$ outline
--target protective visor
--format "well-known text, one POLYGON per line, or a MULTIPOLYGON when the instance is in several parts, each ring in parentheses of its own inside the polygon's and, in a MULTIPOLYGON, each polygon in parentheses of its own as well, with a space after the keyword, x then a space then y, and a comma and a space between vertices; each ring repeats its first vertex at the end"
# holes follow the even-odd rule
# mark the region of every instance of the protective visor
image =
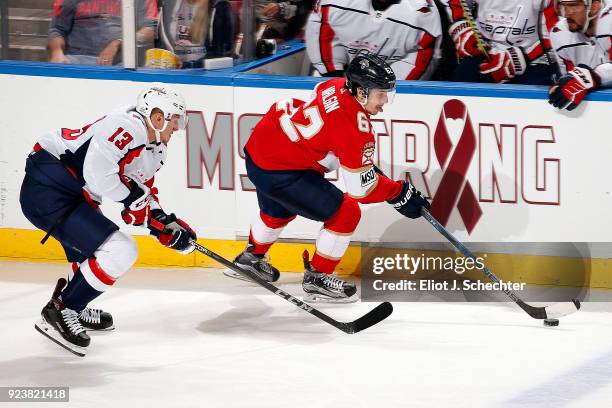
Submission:
POLYGON ((178 126, 180 130, 185 130, 188 124, 188 116, 186 115, 180 115, 178 121, 178 126))
POLYGON ((593 2, 585 4, 585 2, 581 0, 576 0, 574 1, 557 1, 556 5, 557 7, 557 13, 559 16, 567 18, 567 14, 570 14, 584 12, 586 13, 586 21, 580 31, 585 34, 596 15, 590 15, 591 11, 590 6, 593 2))
POLYGON ((587 8, 584 2, 580 0, 576 0, 574 1, 558 1, 556 6, 558 14, 562 17, 566 17, 566 10, 569 10, 571 12, 581 12, 587 8))
MULTIPOLYGON (((166 118, 166 122, 168 122, 176 121, 177 126, 179 130, 185 130, 187 126, 188 122, 188 118, 187 115, 185 115, 173 114, 170 118, 166 118)), ((166 124, 167 127, 167 123, 166 124)))
POLYGON ((381 89, 374 88, 369 90, 368 97, 368 101, 372 101, 378 105, 382 105, 387 103, 392 104, 394 100, 396 93, 396 89, 395 87, 389 90, 381 89))

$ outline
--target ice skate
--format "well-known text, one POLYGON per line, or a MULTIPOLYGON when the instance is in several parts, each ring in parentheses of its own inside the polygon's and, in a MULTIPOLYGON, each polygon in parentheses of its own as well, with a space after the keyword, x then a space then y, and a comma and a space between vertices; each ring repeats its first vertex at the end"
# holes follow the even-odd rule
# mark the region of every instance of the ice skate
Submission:
MULTIPOLYGON (((266 255, 261 256, 253 254, 248 248, 236 257, 233 263, 241 268, 249 271, 255 274, 262 279, 268 282, 274 282, 278 280, 280 275, 279 271, 269 263, 269 257, 266 255)), ((222 271, 226 276, 247 281, 250 280, 239 273, 229 269, 222 271)))
POLYGON ((306 302, 321 303, 351 303, 357 301, 356 290, 356 286, 352 283, 343 280, 332 274, 325 274, 314 269, 310 264, 308 252, 304 250, 303 258, 305 271, 302 286, 307 295, 303 298, 306 302))
POLYGON ((96 331, 110 331, 115 329, 113 322, 113 319, 111 314, 100 309, 96 309, 87 307, 83 309, 79 315, 79 321, 83 327, 87 330, 96 331))
POLYGON ((79 314, 75 311, 64 306, 62 302, 59 298, 61 291, 66 285, 66 279, 60 278, 53 293, 52 298, 43 309, 41 313, 41 320, 35 324, 35 328, 41 333, 59 345, 71 352, 82 357, 86 355, 87 349, 90 343, 90 338, 86 333, 79 320, 79 314))

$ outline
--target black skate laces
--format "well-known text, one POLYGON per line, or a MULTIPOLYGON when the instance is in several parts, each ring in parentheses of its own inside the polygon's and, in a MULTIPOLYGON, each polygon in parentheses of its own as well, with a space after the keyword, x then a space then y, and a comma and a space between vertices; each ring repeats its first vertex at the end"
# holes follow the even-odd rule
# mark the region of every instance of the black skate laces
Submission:
POLYGON ((71 309, 66 308, 60 311, 64 322, 72 334, 77 335, 85 330, 79 321, 79 316, 75 311, 71 309))
POLYGON ((85 307, 80 314, 80 318, 86 322, 89 323, 96 324, 100 323, 100 318, 102 310, 98 309, 93 309, 85 307))

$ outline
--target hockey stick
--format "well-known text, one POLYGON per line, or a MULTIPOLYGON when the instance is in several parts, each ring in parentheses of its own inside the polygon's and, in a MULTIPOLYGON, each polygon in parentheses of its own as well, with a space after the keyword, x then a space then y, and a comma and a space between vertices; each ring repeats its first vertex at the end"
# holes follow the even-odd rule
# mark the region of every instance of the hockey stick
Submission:
MULTIPOLYGON (((535 319, 549 319, 558 318, 575 312, 580 309, 580 303, 578 299, 573 299, 569 302, 558 303, 544 307, 535 307, 528 304, 522 300, 512 291, 508 289, 502 289, 503 292, 528 314, 535 319)), ((423 208, 421 212, 425 219, 438 231, 451 242, 450 243, 466 257, 471 259, 476 263, 478 263, 475 256, 442 225, 431 215, 429 211, 423 208)), ((485 266, 480 271, 489 279, 495 283, 501 282, 499 278, 485 266)))
POLYGON ((380 322, 392 314, 393 308, 390 302, 384 302, 380 304, 363 316, 351 322, 341 322, 334 319, 277 287, 259 277, 250 271, 241 269, 233 263, 206 248, 195 241, 191 239, 190 243, 194 245, 195 249, 204 254, 228 268, 238 273, 254 282, 305 311, 346 333, 353 334, 366 329, 380 322))
POLYGON ((555 78, 553 78, 553 82, 557 82, 562 75, 562 73, 556 54, 552 50, 552 46, 547 48, 544 36, 542 30, 542 19, 545 7, 546 0, 541 0, 541 4, 538 16, 537 29, 538 27, 538 36, 540 44, 548 62, 553 68, 555 71, 555 78))
POLYGON ((478 49, 480 50, 488 61, 490 61, 490 57, 487 50, 486 51, 486 46, 477 27, 476 26, 474 18, 470 9, 467 5, 464 0, 460 0, 459 2, 462 9, 464 13, 465 18, 473 32, 476 39, 478 49))

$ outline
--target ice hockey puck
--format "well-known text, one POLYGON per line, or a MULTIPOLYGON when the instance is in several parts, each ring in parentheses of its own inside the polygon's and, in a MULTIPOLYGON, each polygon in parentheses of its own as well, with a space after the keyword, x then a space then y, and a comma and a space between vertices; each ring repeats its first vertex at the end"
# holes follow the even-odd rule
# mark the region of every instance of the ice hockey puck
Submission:
POLYGON ((557 319, 546 319, 543 322, 545 327, 546 326, 551 327, 555 326, 558 326, 559 324, 559 320, 557 319))

